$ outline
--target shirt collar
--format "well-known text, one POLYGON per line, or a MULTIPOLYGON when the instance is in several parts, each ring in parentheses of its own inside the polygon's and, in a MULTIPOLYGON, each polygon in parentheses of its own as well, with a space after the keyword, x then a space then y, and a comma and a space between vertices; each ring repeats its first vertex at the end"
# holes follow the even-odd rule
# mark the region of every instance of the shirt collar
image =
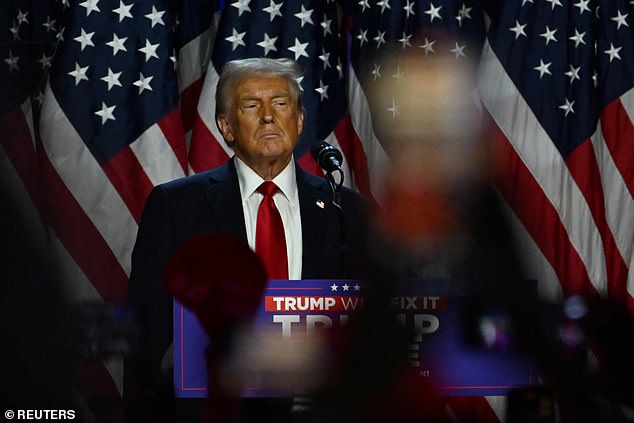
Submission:
MULTIPOLYGON (((250 197, 265 180, 239 158, 235 155, 235 165, 239 182, 241 196, 244 201, 250 197)), ((294 161, 292 156, 291 159, 286 167, 272 180, 279 188, 281 192, 291 201, 296 197, 297 190, 296 187, 296 179, 294 161)))

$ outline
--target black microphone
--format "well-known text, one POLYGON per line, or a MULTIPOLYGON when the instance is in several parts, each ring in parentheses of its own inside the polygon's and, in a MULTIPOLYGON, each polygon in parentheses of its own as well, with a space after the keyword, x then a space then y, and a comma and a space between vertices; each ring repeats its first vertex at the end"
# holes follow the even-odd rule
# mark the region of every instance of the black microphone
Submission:
POLYGON ((314 144, 311 148, 311 153, 322 169, 328 172, 331 172, 337 170, 341 171, 341 167, 343 160, 342 153, 337 149, 325 141, 314 144))

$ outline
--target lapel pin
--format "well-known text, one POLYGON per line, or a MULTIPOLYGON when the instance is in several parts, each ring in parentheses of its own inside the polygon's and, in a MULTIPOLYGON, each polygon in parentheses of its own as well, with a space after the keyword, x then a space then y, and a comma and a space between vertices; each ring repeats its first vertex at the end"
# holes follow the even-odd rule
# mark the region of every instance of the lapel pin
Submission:
POLYGON ((319 208, 324 209, 325 205, 323 201, 319 200, 317 200, 316 204, 319 208))

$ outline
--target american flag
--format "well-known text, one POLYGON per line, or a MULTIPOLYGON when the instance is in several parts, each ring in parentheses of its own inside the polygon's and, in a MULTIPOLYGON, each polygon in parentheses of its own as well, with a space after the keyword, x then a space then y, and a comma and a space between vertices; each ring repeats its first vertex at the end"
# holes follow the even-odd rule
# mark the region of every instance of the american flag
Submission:
POLYGON ((216 0, 182 0, 178 14, 178 24, 176 30, 176 42, 178 53, 178 81, 181 94, 181 107, 183 122, 188 139, 190 138, 197 106, 203 84, 206 71, 209 65, 211 52, 214 41, 220 15, 220 2, 216 0))
MULTIPOLYGON (((347 96, 351 121, 354 132, 358 137, 366 158, 368 168, 378 170, 386 167, 389 161, 382 141, 376 132, 371 117, 396 112, 392 105, 374 106, 368 100, 368 90, 373 88, 372 85, 388 79, 393 80, 402 76, 394 62, 390 68, 379 60, 385 53, 416 51, 423 55, 434 54, 439 47, 438 41, 442 38, 453 38, 452 53, 458 61, 478 59, 485 32, 483 13, 478 1, 442 1, 383 0, 369 1, 363 0, 350 4, 346 13, 349 17, 348 22, 347 42, 349 46, 350 64, 347 83, 347 96)), ((376 193, 380 188, 380 177, 378 172, 371 172, 369 174, 369 185, 371 193, 376 193)))
POLYGON ((524 231, 524 250, 535 250, 533 264, 540 291, 544 297, 557 300, 576 293, 607 298, 633 309, 634 278, 629 268, 632 263, 634 232, 633 176, 634 152, 634 134, 632 126, 634 74, 633 66, 632 2, 584 0, 571 1, 549 0, 524 0, 505 3, 493 16, 480 63, 478 90, 483 107, 492 123, 492 142, 499 155, 498 187, 524 231))
MULTIPOLYGON (((71 299, 80 303, 123 303, 126 298, 131 253, 135 240, 138 222, 148 194, 154 185, 186 175, 188 171, 185 134, 180 107, 180 93, 177 76, 179 48, 195 41, 198 35, 190 31, 197 28, 205 32, 203 25, 190 25, 176 37, 178 14, 187 11, 186 5, 162 0, 64 0, 65 14, 57 26, 58 43, 45 90, 39 126, 41 142, 38 146, 40 184, 46 196, 46 221, 52 246, 56 253, 71 299)), ((109 394, 114 402, 122 389, 122 362, 109 361, 106 368, 98 369, 103 384, 108 378, 117 389, 109 394)), ((190 69, 196 67, 189 61, 190 69)))
MULTIPOLYGON (((131 249, 134 243, 137 224, 147 195, 154 185, 186 174, 186 152, 179 106, 179 93, 176 80, 172 14, 167 2, 157 1, 131 2, 127 4, 122 0, 87 0, 71 4, 67 11, 66 27, 54 58, 48 85, 45 92, 40 124, 48 196, 50 201, 49 210, 59 212, 49 218, 52 232, 100 298, 106 301, 121 301, 125 300, 131 249)), ((86 292, 86 288, 76 287, 75 292, 86 292)))
MULTIPOLYGON (((526 234, 523 245, 537 253, 535 275, 541 292, 555 297, 580 292, 609 296, 632 305, 634 278, 628 268, 634 261, 634 191, 633 70, 632 2, 623 0, 522 0, 502 2, 491 10, 488 27, 479 0, 362 0, 344 3, 347 32, 340 31, 341 11, 335 1, 226 0, 221 12, 219 1, 193 0, 170 2, 159 0, 14 0, 0 11, 0 121, 1 171, 31 202, 28 214, 44 218, 74 300, 117 302, 125 298, 130 256, 138 218, 148 192, 153 185, 188 173, 188 166, 196 172, 224 163, 230 154, 214 124, 214 90, 220 69, 228 59, 256 56, 296 58, 306 74, 302 82, 308 119, 295 155, 308 170, 319 172, 308 153, 310 144, 322 138, 344 151, 347 182, 371 196, 377 188, 376 172, 390 161, 373 127, 371 111, 364 83, 399 74, 397 69, 378 68, 372 60, 380 49, 410 49, 431 55, 440 44, 433 39, 438 30, 456 37, 451 53, 459 60, 471 59, 480 61, 478 95, 495 131, 492 141, 502 158, 498 188, 526 234), (51 69, 49 85, 42 84, 44 71, 51 69), (191 133, 191 145, 186 158, 186 139, 191 133), (40 102, 45 103, 38 122, 40 102)), ((459 421, 504 421, 503 398, 453 398, 448 405, 459 421)))
POLYGON ((604 296, 633 308, 634 278, 629 268, 632 261, 634 233, 634 133, 631 120, 634 112, 634 38, 632 32, 632 3, 621 0, 597 1, 524 0, 506 3, 492 23, 481 61, 479 92, 483 104, 494 123, 494 143, 503 156, 499 189, 541 252, 546 275, 540 282, 540 290, 558 296, 579 293, 604 296))
POLYGON ((306 170, 320 174, 320 170, 310 155, 310 145, 320 140, 325 140, 341 149, 346 157, 344 169, 344 179, 349 184, 363 187, 367 178, 364 159, 359 155, 363 150, 355 146, 355 140, 349 136, 350 128, 346 107, 344 76, 345 65, 341 54, 343 46, 339 28, 338 5, 332 0, 275 1, 271 0, 236 0, 225 2, 214 44, 211 63, 207 73, 195 118, 191 146, 189 155, 192 168, 196 172, 217 166, 225 162, 233 154, 223 140, 215 125, 215 86, 223 65, 230 60, 251 57, 286 57, 298 61, 303 71, 301 84, 306 112, 303 131, 295 152, 295 157, 306 170))
POLYGON ((42 212, 42 193, 40 189, 36 150, 37 117, 42 99, 41 94, 44 76, 49 67, 56 45, 63 8, 61 3, 47 3, 36 9, 32 9, 32 1, 14 1, 9 5, 3 6, 0 11, 0 133, 0 169, 5 189, 11 189, 13 199, 19 206, 23 214, 36 223, 31 226, 35 239, 43 239, 45 235, 39 217, 42 212))

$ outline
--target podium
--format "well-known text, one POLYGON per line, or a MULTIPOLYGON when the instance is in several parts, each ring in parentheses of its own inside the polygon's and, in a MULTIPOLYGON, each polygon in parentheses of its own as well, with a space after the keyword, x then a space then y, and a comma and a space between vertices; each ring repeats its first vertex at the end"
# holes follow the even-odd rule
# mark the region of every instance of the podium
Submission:
MULTIPOLYGON (((429 379, 443 396, 478 396, 505 395, 512 389, 529 387, 538 384, 538 372, 531 358, 518 352, 486 349, 466 343, 461 326, 461 312, 464 299, 456 289, 456 282, 449 280, 415 280, 397 284, 394 297, 388 299, 397 320, 408 328, 413 337, 408 353, 411 365, 415 367, 420 377, 429 379)), ((347 324, 363 306, 365 285, 357 280, 270 280, 265 291, 254 322, 255 328, 266 328, 270 336, 291 337, 299 332, 309 334, 312 330, 347 324)), ((207 394, 206 367, 203 350, 213 341, 209 339, 193 313, 175 301, 174 306, 174 379, 176 396, 183 398, 204 398, 207 394)), ((246 389, 242 396, 276 396, 274 391, 246 389)))

